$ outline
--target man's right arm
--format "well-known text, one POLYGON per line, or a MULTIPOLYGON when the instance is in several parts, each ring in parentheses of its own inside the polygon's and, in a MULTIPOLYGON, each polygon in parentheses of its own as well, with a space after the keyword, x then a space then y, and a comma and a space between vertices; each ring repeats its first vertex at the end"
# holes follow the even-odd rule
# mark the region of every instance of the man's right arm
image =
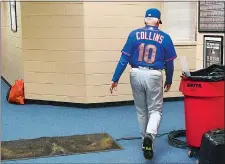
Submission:
POLYGON ((170 37, 171 36, 168 36, 167 41, 165 47, 165 53, 166 51, 165 58, 165 64, 166 80, 165 85, 171 85, 172 83, 173 78, 174 66, 174 60, 177 56, 174 45, 170 37))
POLYGON ((165 62, 165 66, 166 80, 166 84, 172 85, 170 84, 172 84, 174 69, 174 61, 172 60, 165 62))

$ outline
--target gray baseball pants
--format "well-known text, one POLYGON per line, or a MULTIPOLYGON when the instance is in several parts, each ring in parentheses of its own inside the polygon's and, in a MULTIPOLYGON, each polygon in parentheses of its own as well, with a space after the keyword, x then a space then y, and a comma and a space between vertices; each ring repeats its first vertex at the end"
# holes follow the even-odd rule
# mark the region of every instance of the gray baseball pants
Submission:
POLYGON ((159 70, 151 70, 147 68, 139 67, 141 68, 132 68, 130 72, 130 81, 134 99, 135 107, 136 105, 137 118, 140 129, 140 132, 143 139, 146 133, 152 134, 153 138, 154 139, 158 131, 158 129, 161 119, 162 115, 163 103, 163 79, 162 72, 159 70))

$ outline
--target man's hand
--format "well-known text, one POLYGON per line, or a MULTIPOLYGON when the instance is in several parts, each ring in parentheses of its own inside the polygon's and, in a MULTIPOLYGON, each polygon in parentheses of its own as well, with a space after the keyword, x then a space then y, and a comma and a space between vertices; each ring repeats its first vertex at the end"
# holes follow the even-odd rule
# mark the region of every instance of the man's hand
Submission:
POLYGON ((111 86, 110 87, 110 91, 112 95, 113 91, 114 90, 115 90, 115 92, 118 84, 117 82, 112 82, 111 86))
POLYGON ((171 84, 169 84, 165 83, 164 87, 165 91, 164 89, 165 92, 169 92, 170 88, 171 88, 171 84))

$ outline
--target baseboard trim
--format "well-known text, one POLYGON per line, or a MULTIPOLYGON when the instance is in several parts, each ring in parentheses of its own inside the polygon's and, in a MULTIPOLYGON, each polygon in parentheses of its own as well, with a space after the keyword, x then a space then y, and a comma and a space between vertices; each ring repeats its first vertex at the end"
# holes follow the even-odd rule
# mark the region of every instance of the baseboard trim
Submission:
POLYGON ((59 106, 68 107, 83 108, 87 109, 88 108, 98 108, 109 107, 122 106, 129 105, 133 105, 134 103, 133 101, 129 101, 113 102, 96 103, 86 103, 88 104, 82 103, 76 103, 64 102, 50 101, 42 100, 26 99, 25 102, 25 104, 33 104, 44 105, 59 106))
MULTIPOLYGON (((90 108, 95 108, 112 107, 119 106, 134 105, 134 101, 133 100, 127 101, 110 102, 96 103, 89 103, 87 104, 83 103, 79 103, 61 102, 54 101, 40 100, 30 99, 26 99, 25 102, 25 104, 29 104, 44 105, 59 106, 68 107, 85 108, 85 109, 90 108)), ((170 102, 179 101, 183 101, 184 99, 184 97, 167 97, 169 98, 164 98, 164 102, 170 102)), ((1 75, 1 79, 10 87, 11 87, 10 83, 2 76, 1 75)))
POLYGON ((11 87, 11 85, 2 75, 1 78, 5 84, 9 87, 11 87))
MULTIPOLYGON (((95 108, 112 107, 121 106, 134 105, 134 101, 133 100, 127 101, 108 102, 96 103, 87 103, 89 104, 81 103, 76 103, 62 102, 50 101, 42 100, 26 99, 25 102, 25 104, 32 104, 45 105, 58 106, 69 107, 84 108, 86 109, 91 108, 95 108)), ((185 99, 182 97, 171 97, 169 98, 164 98, 164 102, 169 102, 182 101, 185 99)))

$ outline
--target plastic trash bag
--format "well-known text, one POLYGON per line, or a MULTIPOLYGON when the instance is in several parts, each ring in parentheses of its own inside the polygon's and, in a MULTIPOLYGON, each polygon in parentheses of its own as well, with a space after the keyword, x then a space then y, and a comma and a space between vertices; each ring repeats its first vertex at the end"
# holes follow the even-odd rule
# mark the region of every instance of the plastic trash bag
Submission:
POLYGON ((225 66, 223 65, 214 64, 206 68, 198 70, 199 71, 190 72, 190 76, 188 76, 184 74, 183 73, 182 78, 191 80, 195 81, 212 82, 222 81, 225 80, 225 73, 224 75, 225 66))
POLYGON ((7 94, 6 98, 9 103, 14 104, 18 104, 23 105, 24 103, 25 96, 24 95, 24 81, 22 80, 16 80, 14 85, 11 87, 10 88, 7 94))

